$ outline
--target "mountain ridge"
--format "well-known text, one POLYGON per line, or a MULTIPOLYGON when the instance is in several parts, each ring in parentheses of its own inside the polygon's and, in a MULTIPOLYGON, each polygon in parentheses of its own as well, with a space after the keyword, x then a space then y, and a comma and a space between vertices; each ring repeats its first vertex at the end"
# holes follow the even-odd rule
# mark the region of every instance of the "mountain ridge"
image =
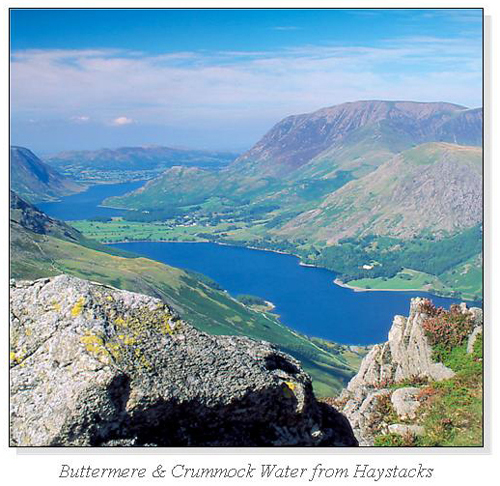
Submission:
POLYGON ((67 178, 54 168, 45 163, 41 160, 31 151, 25 147, 15 146, 11 146, 10 151, 10 188, 31 202, 54 201, 61 197, 83 191, 86 187, 67 178))
POLYGON ((345 136, 368 125, 383 121, 397 122, 399 131, 406 121, 403 131, 406 136, 411 136, 413 143, 421 143, 435 138, 442 139, 436 141, 452 141, 460 143, 455 135, 454 141, 442 128, 458 113, 483 113, 462 106, 443 102, 435 103, 371 100, 344 103, 320 109, 310 113, 286 117, 271 128, 252 148, 237 159, 229 168, 245 162, 257 163, 272 159, 274 163, 272 167, 263 167, 266 174, 279 175, 288 175, 325 151, 340 143, 345 136))

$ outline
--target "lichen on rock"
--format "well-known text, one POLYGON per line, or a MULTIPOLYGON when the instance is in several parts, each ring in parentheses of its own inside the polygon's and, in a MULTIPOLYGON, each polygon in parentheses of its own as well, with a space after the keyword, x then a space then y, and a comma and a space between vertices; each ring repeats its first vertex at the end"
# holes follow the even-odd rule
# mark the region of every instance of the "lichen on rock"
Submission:
POLYGON ((358 445, 347 419, 332 407, 315 401, 309 376, 302 369, 300 363, 268 343, 238 336, 213 336, 199 331, 180 319, 170 307, 158 299, 63 275, 31 282, 11 281, 11 444, 15 446, 314 446, 351 446, 358 445))

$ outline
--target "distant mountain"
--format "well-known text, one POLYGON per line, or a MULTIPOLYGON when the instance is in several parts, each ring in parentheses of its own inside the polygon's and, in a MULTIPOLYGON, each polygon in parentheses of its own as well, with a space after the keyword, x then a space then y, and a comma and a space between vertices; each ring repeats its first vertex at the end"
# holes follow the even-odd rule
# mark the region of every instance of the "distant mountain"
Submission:
POLYGON ((32 152, 26 148, 16 146, 12 146, 10 150, 10 181, 11 189, 26 199, 31 202, 52 201, 57 200, 61 197, 85 190, 85 186, 77 183, 63 176, 57 170, 43 162, 32 152))
MULTIPOLYGON (((442 141, 458 144, 481 145, 482 137, 482 109, 470 110, 462 106, 448 103, 428 103, 399 101, 358 101, 321 109, 312 113, 290 116, 279 122, 250 150, 237 159, 233 166, 252 167, 255 173, 285 177, 315 160, 330 159, 330 164, 339 166, 336 155, 347 147, 359 146, 394 153, 418 144, 430 141, 442 141)), ((352 153, 349 162, 354 162, 358 159, 358 166, 364 163, 362 150, 358 155, 352 153)))
POLYGON ((108 149, 76 151, 66 151, 47 157, 46 162, 60 170, 65 174, 78 180, 102 182, 108 180, 150 179, 170 167, 175 166, 201 167, 210 170, 218 170, 225 167, 237 157, 236 153, 202 150, 179 149, 159 146, 146 146, 144 147, 126 147, 114 149, 108 149))

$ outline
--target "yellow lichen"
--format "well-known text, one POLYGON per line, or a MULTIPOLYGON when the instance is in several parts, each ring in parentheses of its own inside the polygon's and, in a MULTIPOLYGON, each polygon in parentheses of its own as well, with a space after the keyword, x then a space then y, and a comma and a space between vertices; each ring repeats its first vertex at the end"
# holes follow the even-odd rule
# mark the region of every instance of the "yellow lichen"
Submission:
POLYGON ((151 363, 148 361, 142 352, 139 348, 135 348, 134 353, 139 362, 144 368, 151 369, 152 367, 151 363))
POLYGON ((110 353, 116 362, 117 361, 121 360, 123 356, 122 351, 122 347, 120 344, 114 343, 108 343, 107 345, 106 343, 106 348, 110 353))
POLYGON ((162 320, 159 325, 159 330, 162 334, 166 334, 173 335, 174 333, 174 329, 172 326, 170 321, 171 317, 169 314, 165 314, 162 320))
POLYGON ((53 301, 52 303, 52 307, 54 311, 60 312, 61 310, 61 306, 57 301, 53 301))
POLYGON ((80 297, 71 310, 71 314, 73 317, 77 317, 78 316, 82 313, 85 302, 85 301, 84 297, 80 297))
POLYGON ((17 353, 12 351, 10 353, 10 363, 12 366, 17 365, 24 366, 24 361, 26 356, 26 350, 24 349, 17 353))
POLYGON ((137 343, 137 339, 136 338, 132 336, 127 336, 121 335, 117 337, 122 340, 124 345, 128 346, 133 345, 137 343))
POLYGON ((102 361, 103 358, 106 362, 108 359, 108 351, 104 345, 104 340, 100 337, 90 332, 85 333, 87 334, 80 338, 80 342, 85 345, 85 348, 87 352, 92 354, 102 361))
POLYGON ((115 320, 115 324, 120 327, 125 327, 126 325, 126 324, 125 320, 121 317, 117 317, 115 320))
POLYGON ((294 391, 296 389, 297 385, 294 383, 290 381, 285 381, 283 384, 283 391, 286 397, 288 398, 292 398, 295 396, 294 391))

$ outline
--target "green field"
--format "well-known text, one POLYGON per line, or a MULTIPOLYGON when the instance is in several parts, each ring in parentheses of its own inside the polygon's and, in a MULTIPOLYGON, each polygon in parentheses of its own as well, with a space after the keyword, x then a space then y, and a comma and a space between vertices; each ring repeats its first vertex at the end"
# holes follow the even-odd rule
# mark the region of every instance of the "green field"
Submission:
POLYGON ((388 278, 365 278, 346 282, 349 286, 367 289, 382 290, 388 289, 397 290, 425 290, 434 288, 438 283, 438 279, 430 274, 409 269, 403 269, 402 271, 397 273, 394 277, 388 278))
POLYGON ((458 266, 448 272, 437 277, 430 274, 409 269, 404 269, 391 278, 365 278, 346 282, 350 287, 371 290, 416 290, 427 291, 438 295, 447 296, 458 296, 465 300, 469 300, 482 301, 482 269, 471 262, 470 263, 458 266))

